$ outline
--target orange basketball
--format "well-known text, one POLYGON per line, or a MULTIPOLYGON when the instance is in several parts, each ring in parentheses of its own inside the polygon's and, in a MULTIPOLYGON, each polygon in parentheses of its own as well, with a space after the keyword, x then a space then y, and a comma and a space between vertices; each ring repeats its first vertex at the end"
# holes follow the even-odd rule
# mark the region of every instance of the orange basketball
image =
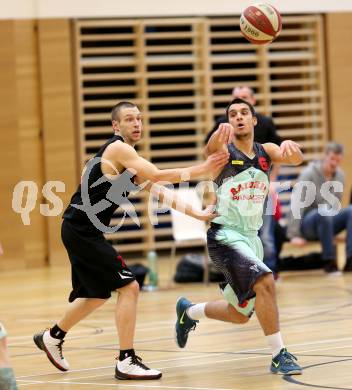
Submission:
POLYGON ((272 42, 279 34, 282 28, 282 19, 280 14, 272 5, 265 3, 257 3, 246 8, 243 12, 240 18, 240 28, 242 33, 248 41, 257 44, 266 44, 272 42))

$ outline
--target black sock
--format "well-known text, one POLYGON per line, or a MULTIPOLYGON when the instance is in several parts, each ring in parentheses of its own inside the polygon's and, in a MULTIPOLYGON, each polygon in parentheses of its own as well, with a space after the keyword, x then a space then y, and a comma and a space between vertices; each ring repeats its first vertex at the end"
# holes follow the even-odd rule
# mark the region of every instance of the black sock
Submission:
POLYGON ((129 349, 125 350, 120 350, 119 360, 121 361, 131 356, 135 356, 135 352, 134 349, 129 349))
POLYGON ((61 328, 60 329, 56 323, 50 330, 50 333, 51 337, 58 339, 64 339, 65 336, 67 332, 64 332, 61 328))

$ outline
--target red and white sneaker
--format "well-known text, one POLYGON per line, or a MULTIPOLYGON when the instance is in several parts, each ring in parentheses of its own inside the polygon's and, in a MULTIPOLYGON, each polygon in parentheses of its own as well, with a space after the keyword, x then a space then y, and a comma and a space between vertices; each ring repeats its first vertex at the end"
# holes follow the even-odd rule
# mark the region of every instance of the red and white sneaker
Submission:
POLYGON ((130 356, 121 361, 119 359, 115 368, 115 378, 122 380, 150 380, 157 379, 161 378, 162 374, 160 371, 153 369, 148 368, 147 366, 142 363, 142 359, 136 355, 134 356, 130 356))
POLYGON ((38 348, 44 351, 52 364, 57 368, 62 371, 69 371, 69 365, 67 361, 63 356, 62 351, 62 345, 64 340, 54 338, 50 335, 50 331, 48 329, 34 335, 33 339, 38 348))

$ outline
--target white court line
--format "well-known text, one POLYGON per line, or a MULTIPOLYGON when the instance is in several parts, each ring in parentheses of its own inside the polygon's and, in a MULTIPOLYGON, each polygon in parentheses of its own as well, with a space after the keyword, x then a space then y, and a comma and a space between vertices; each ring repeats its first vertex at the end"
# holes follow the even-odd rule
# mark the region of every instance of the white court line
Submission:
MULTIPOLYGON (((87 329, 79 329, 71 331, 70 334, 67 338, 67 340, 73 340, 77 339, 86 338, 86 336, 96 336, 100 335, 107 336, 112 334, 116 334, 116 328, 114 325, 105 327, 103 327, 96 325, 98 326, 87 329)), ((135 327, 139 332, 163 329, 168 327, 174 324, 174 321, 166 320, 162 321, 154 321, 135 327)), ((10 348, 19 346, 28 345, 32 345, 32 340, 33 334, 25 336, 9 336, 8 339, 10 348), (21 342, 22 339, 25 342, 21 342)), ((297 313, 290 311, 291 316, 288 316, 287 320, 294 319, 297 313)), ((330 309, 330 305, 321 309, 321 313, 324 314, 326 310, 330 309)), ((211 319, 206 319, 202 322, 205 324, 213 322, 211 319)), ((99 320, 90 320, 82 322, 82 323, 91 321, 93 323, 99 322, 99 320)), ((149 340, 136 340, 136 342, 146 342, 149 340)), ((36 322, 36 320, 32 320, 22 320, 25 321, 32 322, 36 322)), ((279 312, 283 314, 284 309, 279 312)), ((337 308, 333 306, 332 305, 331 309, 337 308)), ((203 334, 199 333, 200 337, 203 334)), ((310 308, 314 306, 308 306, 310 308)), ((286 320, 283 317, 282 320, 286 320)), ((255 329, 254 327, 251 329, 255 329)))
MULTIPOLYGON (((154 361, 148 361, 149 364, 153 364, 158 363, 175 361, 192 359, 196 359, 204 357, 226 355, 226 351, 218 354, 197 355, 187 356, 179 358, 158 360, 154 361)), ((295 347, 313 345, 325 344, 333 342, 340 342, 348 340, 352 340, 352 336, 348 338, 331 339, 310 342, 304 343, 292 344, 288 344, 286 348, 295 347)), ((265 348, 251 349, 236 351, 231 352, 234 354, 239 354, 257 352, 262 352, 269 351, 269 347, 265 348)), ((92 368, 72 370, 69 372, 81 372, 100 369, 111 368, 116 367, 114 366, 108 365, 110 366, 105 366, 92 368)), ((351 346, 344 346, 338 347, 336 346, 328 348, 324 348, 309 350, 294 352, 297 353, 309 352, 313 351, 324 350, 347 348, 351 346)), ((42 376, 53 375, 53 372, 48 374, 42 374, 26 376, 20 376, 17 378, 26 378, 42 376)), ((245 359, 246 358, 241 358, 238 360, 245 359)))
POLYGON ((181 386, 170 386, 162 384, 158 385, 130 384, 123 384, 117 383, 113 384, 103 383, 78 382, 68 382, 64 381, 56 382, 46 382, 42 381, 44 382, 39 382, 22 384, 21 387, 28 385, 37 384, 49 384, 47 383, 57 384, 81 385, 108 386, 113 387, 128 387, 149 388, 170 389, 174 389, 197 390, 240 390, 235 388, 226 388, 204 387, 181 386))
MULTIPOLYGON (((237 390, 235 389, 224 389, 208 388, 192 387, 172 386, 158 385, 160 386, 148 385, 124 385, 107 383, 103 383, 77 382, 71 382, 70 378, 66 380, 58 379, 60 380, 44 381, 36 381, 32 380, 31 383, 24 383, 20 386, 28 386, 34 384, 50 384, 48 383, 57 384, 82 385, 109 386, 115 386, 135 387, 139 386, 149 388, 158 388, 181 389, 204 390, 237 390)), ((229 359, 225 359, 212 361, 212 364, 249 360, 258 359, 266 359, 269 357, 266 355, 262 356, 256 356, 240 357, 229 359)), ((197 362, 199 363, 183 364, 177 366, 165 367, 159 368, 162 370, 172 369, 176 368, 187 367, 193 367, 202 365, 209 364, 209 362, 197 362)), ((86 380, 90 378, 97 378, 107 376, 107 374, 100 374, 98 375, 93 375, 87 376, 80 378, 72 378, 73 381, 76 381, 82 379, 86 380)), ((306 350, 298 351, 295 353, 300 353, 311 352, 321 350, 335 349, 337 347, 331 347, 329 348, 323 348, 312 350, 306 350)), ((18 382, 28 382, 28 380, 18 378, 18 382)), ((351 345, 346 346, 338 347, 340 348, 351 347, 351 345)))
MULTIPOLYGON (((165 359, 154 361, 148 361, 148 364, 150 364, 168 362, 184 360, 193 359, 197 359, 207 357, 212 357, 217 356, 226 355, 226 352, 222 352, 220 353, 214 353, 203 355, 205 354, 199 355, 190 355, 182 357, 175 358, 169 359, 165 359)), ((114 365, 110 365, 108 366, 104 366, 92 368, 80 369, 74 370, 70 370, 69 373, 86 371, 110 368, 114 368, 116 366, 114 365)), ((24 376, 15 377, 18 378, 23 378, 21 379, 33 377, 52 375, 61 373, 56 373, 43 374, 24 376)), ((62 375, 67 375, 67 373, 62 373, 61 374, 62 375)), ((198 352, 194 352, 195 354, 198 352)))
MULTIPOLYGON (((344 345, 346 346, 335 347, 337 346, 322 348, 313 349, 304 351, 296 351, 295 354, 305 353, 307 352, 324 351, 338 349, 343 349, 351 347, 352 349, 352 345, 344 345)), ((344 356, 347 357, 349 356, 344 356)))
MULTIPOLYGON (((259 356, 239 357, 235 357, 227 359, 217 360, 213 361, 212 364, 243 361, 257 359, 268 359, 268 355, 261 355, 259 356)), ((76 383, 72 381, 84 379, 86 380, 90 378, 97 378, 107 376, 106 372, 104 374, 91 375, 82 377, 71 378, 66 380, 66 381, 61 379, 48 381, 38 381, 38 383, 76 383)), ((193 367, 210 364, 207 361, 205 362, 189 363, 185 364, 175 365, 167 367, 158 367, 158 369, 163 370, 186 367, 193 367)), ((309 350, 305 350, 294 352, 297 353, 305 353, 309 352, 326 350, 337 349, 336 347, 331 347, 329 348, 324 348, 309 350)), ((27 382, 26 377, 18 377, 19 381, 27 382)), ((337 348, 341 349, 351 347, 352 345, 347 346, 343 346, 337 348)), ((221 354, 214 354, 211 356, 223 355, 226 353, 221 354)), ((168 361, 177 360, 182 360, 180 359, 171 359, 168 361)), ((151 363, 162 362, 160 361, 155 361, 151 363)))
MULTIPOLYGON (((140 329, 147 328, 150 326, 157 327, 161 324, 162 325, 167 325, 174 324, 174 320, 164 320, 162 321, 153 321, 147 322, 142 325, 138 325, 137 324, 136 329, 140 329)), ((93 324, 102 323, 111 324, 110 328, 112 328, 116 329, 116 326, 114 324, 114 320, 92 319, 85 319, 79 324, 83 326, 85 325, 83 324, 93 324)), ((46 318, 44 319, 22 319, 18 320, 19 322, 30 323, 42 323, 40 322, 49 323, 53 323, 57 320, 51 320, 46 318)), ((102 327, 98 325, 95 327, 101 328, 103 328, 102 327)), ((70 332, 80 332, 77 330, 73 331, 70 332)), ((176 321, 176 316, 175 319, 176 321)))
MULTIPOLYGON (((208 365, 210 363, 207 361, 205 362, 200 362, 191 364, 187 364, 175 365, 167 367, 158 367, 159 370, 165 370, 183 367, 192 367, 204 365, 208 365)), ((264 358, 268 359, 267 355, 263 356, 252 356, 244 358, 234 358, 218 360, 217 359, 216 364, 219 363, 247 360, 264 358)), ((108 374, 104 373, 106 374, 99 374, 91 376, 80 377, 76 378, 71 378, 67 379, 67 383, 71 383, 70 381, 80 380, 82 379, 97 378, 107 376, 108 374)), ((63 379, 60 379, 56 380, 48 381, 48 383, 58 383, 58 382, 62 383, 63 379)))
POLYGON ((39 384, 44 384, 47 382, 43 381, 27 380, 23 380, 16 378, 17 383, 24 382, 26 383, 21 384, 21 387, 28 385, 39 384))
MULTIPOLYGON (((151 364, 193 359, 197 359, 217 356, 226 355, 226 351, 222 353, 214 354, 198 355, 194 356, 194 355, 171 359, 166 359, 153 361, 149 362, 151 364)), ((286 347, 292 347, 314 345, 325 344, 333 342, 340 342, 352 339, 350 336, 349 338, 331 339, 309 342, 305 343, 291 344, 286 347)), ((250 360, 251 359, 268 358, 268 355, 262 356, 239 357, 233 358, 213 361, 212 364, 216 363, 220 363, 234 361, 250 360)), ((303 353, 336 349, 342 349, 352 347, 352 345, 345 345, 340 347, 336 346, 297 351, 294 353, 303 353)), ((162 370, 176 368, 198 366, 200 365, 209 364, 209 362, 199 362, 197 363, 190 363, 169 367, 165 367, 159 368, 162 370)), ((91 371, 101 369, 111 368, 115 367, 114 365, 112 366, 104 366, 92 368, 73 370, 69 373, 78 372, 91 371)), ((54 373, 50 373, 48 374, 41 374, 26 376, 20 376, 16 378, 19 380, 27 382, 26 378, 30 378, 42 376, 54 375, 54 373)), ((261 348, 259 349, 251 349, 239 351, 235 351, 232 353, 241 354, 239 353, 257 352, 267 350, 270 348, 261 348)), ((88 376, 91 377, 97 377, 104 376, 107 374, 102 374, 94 376, 88 376)), ((57 383, 54 381, 45 381, 42 383, 57 383)), ((85 379, 88 377, 84 377, 81 379, 85 379)), ((76 378, 72 378, 73 381, 76 378)), ((55 373, 56 375, 60 373, 55 373)))
MULTIPOLYGON (((16 376, 16 379, 22 379, 36 377, 44 376, 57 375, 67 375, 67 372, 54 372, 56 373, 50 372, 52 373, 40 374, 33 374, 25 376, 16 376)), ((108 366, 103 366, 90 368, 71 370, 69 370, 69 373, 80 372, 98 370, 110 368, 114 368, 116 366, 114 365, 110 365, 108 366)))
MULTIPOLYGON (((104 327, 100 327, 98 326, 94 328, 85 329, 81 329, 70 332, 70 333, 66 340, 71 340, 84 339, 88 336, 108 336, 112 334, 116 335, 116 326, 104 327)), ((29 345, 33 343, 33 334, 25 336, 9 336, 8 339, 9 343, 9 347, 29 345)), ((153 330, 172 329, 174 322, 157 326, 149 328, 137 328, 137 332, 149 332, 153 330)), ((140 342, 149 341, 149 340, 141 340, 136 340, 136 342, 140 342)), ((115 337, 115 338, 117 342, 117 338, 115 337)))
MULTIPOLYGON (((93 324, 104 323, 111 324, 111 326, 104 327, 97 325, 94 327, 87 329, 79 329, 71 331, 69 335, 78 334, 92 334, 92 330, 97 329, 101 329, 105 332, 111 331, 115 333, 117 328, 113 324, 113 320, 87 319, 81 323, 84 327, 84 324, 93 324)), ((174 320, 164 320, 162 321, 152 321, 145 323, 142 325, 137 324, 136 329, 140 331, 147 330, 159 329, 161 327, 166 327, 174 324, 174 320)), ((308 311, 308 313, 315 312, 315 314, 323 314, 329 310, 336 310, 336 305, 333 300, 325 305, 320 305, 320 311, 316 312, 316 305, 306 305, 301 307, 300 309, 304 309, 308 311)), ((284 321, 286 316, 288 320, 300 313, 298 312, 292 311, 292 308, 286 307, 282 307, 280 311, 281 316, 284 321)), ((20 322, 38 323, 43 322, 47 323, 51 321, 52 322, 56 322, 53 320, 43 319, 21 319, 20 322)), ((32 337, 32 334, 27 336, 9 336, 8 340, 24 340, 32 337)), ((204 319, 203 323, 210 322, 214 321, 209 319, 204 319)), ((346 309, 345 305, 337 308, 340 309, 346 309)), ((344 304, 351 303, 350 300, 344 304)), ((340 300, 336 300, 336 302, 340 302, 340 300)), ((72 339, 75 337, 67 337, 72 339)))
MULTIPOLYGON (((72 332, 70 336, 65 340, 75 340, 79 339, 86 338, 87 335, 92 336, 98 336, 102 335, 107 336, 111 334, 116 334, 116 330, 115 326, 110 328, 102 328, 102 330, 96 333, 92 333, 92 331, 85 331, 85 336, 82 336, 83 332, 76 331, 77 335, 73 336, 72 332), (81 334, 79 337, 78 333, 81 334)), ((28 336, 16 336, 11 338, 11 336, 8 338, 9 342, 9 347, 15 347, 27 345, 32 345, 33 341, 32 339, 33 335, 28 336), (10 341, 15 339, 21 339, 27 341, 20 343, 14 343, 10 341)), ((337 339, 332 339, 324 341, 313 341, 312 344, 323 342, 321 343, 330 342, 352 340, 352 336, 347 338, 337 339)), ((138 339, 134 341, 137 344, 151 342, 155 339, 138 339)), ((208 329, 203 333, 199 332, 197 337, 208 336, 208 329)), ((269 348, 261 348, 257 349, 241 351, 239 352, 255 351, 266 350, 269 348)), ((170 334, 170 336, 166 336, 161 339, 167 341, 174 335, 170 334)), ((305 344, 292 344, 289 346, 309 345, 309 343, 305 344)), ((96 346, 91 346, 88 348, 98 348, 100 345, 96 346)), ((253 326, 250 330, 257 330, 257 328, 253 326)), ((160 329, 164 327, 156 327, 160 329)), ((206 321, 211 323, 211 320, 206 321)), ((145 329, 149 331, 151 329, 145 329)), ((71 349, 75 351, 75 348, 71 349)))

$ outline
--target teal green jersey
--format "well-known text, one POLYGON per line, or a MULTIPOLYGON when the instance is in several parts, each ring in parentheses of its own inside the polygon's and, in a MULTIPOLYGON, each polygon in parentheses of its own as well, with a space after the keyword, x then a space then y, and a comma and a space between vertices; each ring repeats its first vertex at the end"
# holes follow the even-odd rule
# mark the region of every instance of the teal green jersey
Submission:
POLYGON ((269 155, 266 153, 262 145, 258 143, 254 143, 253 148, 256 155, 251 159, 239 150, 232 144, 228 145, 230 156, 229 162, 225 166, 219 176, 215 179, 217 202, 216 209, 219 215, 212 221, 225 226, 234 228, 242 232, 251 232, 258 231, 262 224, 263 207, 269 188, 269 174, 271 162, 269 155))

